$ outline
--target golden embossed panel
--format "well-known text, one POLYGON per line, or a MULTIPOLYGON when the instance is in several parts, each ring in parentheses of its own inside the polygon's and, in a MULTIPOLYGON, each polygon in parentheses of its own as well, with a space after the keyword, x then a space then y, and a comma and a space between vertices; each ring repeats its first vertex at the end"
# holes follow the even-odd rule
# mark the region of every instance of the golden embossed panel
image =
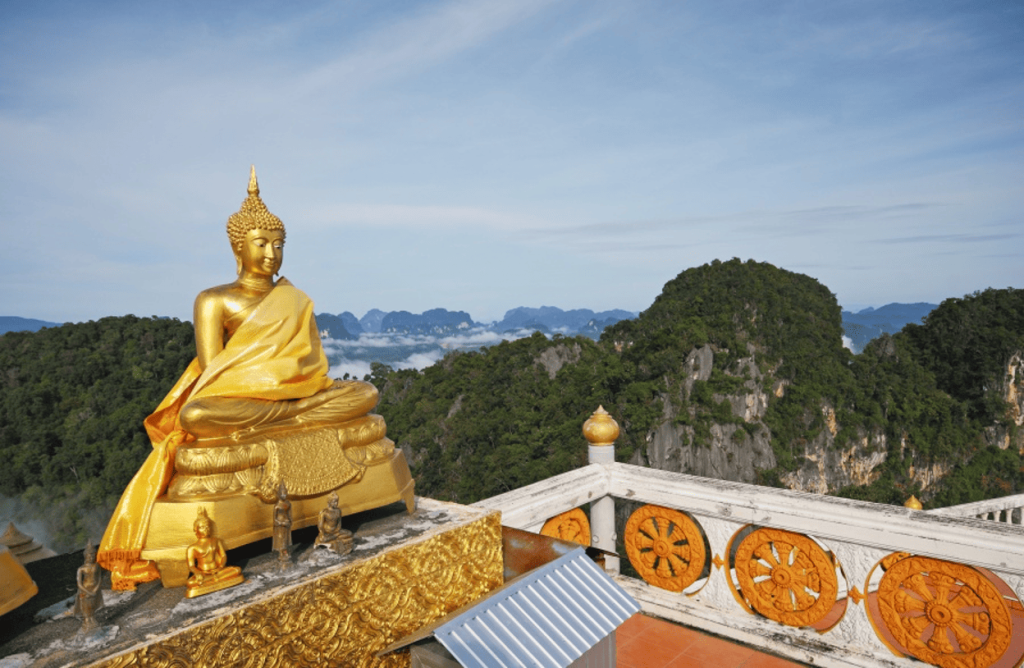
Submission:
POLYGON ((409 667, 409 653, 404 651, 378 659, 373 654, 432 621, 476 599, 503 583, 500 516, 497 512, 476 521, 404 547, 400 547, 268 598, 244 605, 212 621, 198 625, 111 660, 93 664, 105 668, 179 668, 225 666, 272 668, 282 666, 409 667))

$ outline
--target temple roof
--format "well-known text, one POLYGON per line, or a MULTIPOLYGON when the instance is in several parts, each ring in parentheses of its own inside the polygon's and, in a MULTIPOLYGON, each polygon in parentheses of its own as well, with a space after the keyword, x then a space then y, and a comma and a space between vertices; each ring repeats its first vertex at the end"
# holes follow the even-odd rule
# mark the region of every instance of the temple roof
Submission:
POLYGON ((12 521, 0 539, 0 544, 9 548, 11 554, 17 558, 20 563, 25 564, 41 559, 56 556, 56 552, 51 550, 17 528, 12 521))

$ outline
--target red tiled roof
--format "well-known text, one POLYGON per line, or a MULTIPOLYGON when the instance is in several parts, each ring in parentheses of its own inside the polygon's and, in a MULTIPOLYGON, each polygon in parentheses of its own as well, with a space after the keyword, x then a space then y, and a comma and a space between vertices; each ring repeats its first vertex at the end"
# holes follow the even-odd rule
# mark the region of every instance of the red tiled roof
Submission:
POLYGON ((804 665, 757 651, 747 646, 733 643, 686 627, 636 613, 616 630, 617 668, 696 668, 703 666, 718 668, 798 668, 804 665))

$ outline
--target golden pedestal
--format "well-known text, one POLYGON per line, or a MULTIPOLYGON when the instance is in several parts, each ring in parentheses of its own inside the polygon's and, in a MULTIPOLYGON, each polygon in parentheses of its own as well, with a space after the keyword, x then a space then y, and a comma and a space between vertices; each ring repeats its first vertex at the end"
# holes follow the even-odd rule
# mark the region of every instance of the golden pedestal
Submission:
MULTIPOLYGON (((133 620, 158 614, 134 612, 109 622, 122 624, 122 633, 102 658, 94 653, 90 659, 71 663, 107 668, 148 667, 250 666, 264 668, 283 666, 408 667, 411 661, 407 652, 376 658, 375 653, 435 620, 474 601, 503 583, 501 513, 423 499, 413 518, 403 515, 391 516, 365 529, 370 538, 346 558, 332 557, 334 565, 311 572, 269 576, 256 574, 248 584, 213 595, 234 597, 211 605, 203 603, 204 597, 184 600, 170 611, 169 628, 161 631, 151 626, 133 630, 133 620), (127 640, 133 632, 137 640, 127 640)), ((308 546, 309 553, 324 554, 308 546)))
MULTIPOLYGON (((171 500, 168 495, 161 497, 153 506, 146 543, 140 558, 156 562, 164 587, 175 587, 184 585, 189 575, 185 554, 187 547, 195 541, 193 522, 199 507, 203 506, 217 529, 217 536, 229 550, 273 535, 273 505, 252 494, 236 494, 219 498, 200 498, 192 500, 171 500)), ((342 514, 347 515, 403 501, 411 514, 415 506, 414 483, 402 450, 394 450, 385 458, 366 465, 361 477, 336 489, 342 514)), ((316 524, 319 512, 327 505, 328 492, 314 496, 291 498, 293 530, 316 524)))

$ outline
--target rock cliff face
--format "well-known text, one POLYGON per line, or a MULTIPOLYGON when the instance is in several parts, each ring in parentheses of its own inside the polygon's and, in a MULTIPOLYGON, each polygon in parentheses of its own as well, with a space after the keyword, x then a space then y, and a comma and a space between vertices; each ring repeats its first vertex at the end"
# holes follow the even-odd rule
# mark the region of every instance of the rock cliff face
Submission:
POLYGON ((775 468, 776 460, 770 444, 770 431, 761 421, 767 408, 767 396, 760 383, 760 374, 753 358, 743 358, 736 364, 753 377, 745 381, 743 390, 730 394, 712 394, 714 402, 728 402, 733 416, 744 424, 709 424, 709 439, 699 444, 695 427, 678 423, 679 412, 691 410, 686 404, 693 394, 695 383, 709 381, 714 367, 715 349, 710 344, 690 351, 683 366, 681 401, 675 401, 667 394, 662 395, 663 414, 661 423, 648 435, 644 455, 648 464, 655 468, 721 479, 752 483, 758 481, 758 471, 775 468))
POLYGON ((881 475, 877 470, 887 459, 887 446, 885 434, 877 434, 864 438, 845 448, 836 448, 834 442, 835 431, 823 430, 818 437, 807 443, 803 454, 804 462, 800 468, 781 477, 786 486, 792 489, 823 494, 831 493, 850 485, 869 485, 881 475))
POLYGON ((1006 364, 1006 372, 1002 385, 999 389, 1002 397, 1007 405, 1006 419, 1009 424, 992 426, 986 432, 986 441, 1002 449, 1006 449, 1012 446, 1024 455, 1024 406, 1024 352, 1018 351, 1010 356, 1006 364))
POLYGON ((544 350, 538 357, 536 362, 544 367, 548 374, 549 378, 553 380, 560 369, 567 364, 571 364, 576 362, 580 359, 581 353, 581 346, 577 343, 570 345, 558 345, 544 350))
POLYGON ((751 438, 742 428, 735 425, 711 425, 711 441, 708 446, 692 445, 694 428, 674 425, 667 421, 651 433, 646 453, 647 461, 651 467, 666 470, 719 479, 750 483, 757 483, 758 471, 772 469, 777 465, 766 430, 761 431, 751 438))
MULTIPOLYGON (((697 443, 694 426, 679 423, 680 411, 686 411, 696 383, 709 381, 715 364, 716 349, 710 344, 691 350, 681 372, 682 401, 675 401, 667 394, 662 394, 663 415, 659 424, 647 434, 645 450, 634 454, 633 461, 664 470, 750 483, 759 482, 759 473, 776 467, 777 461, 773 452, 771 431, 764 422, 770 396, 784 397, 788 382, 760 372, 755 357, 741 358, 734 365, 743 375, 729 374, 737 378, 746 377, 742 389, 733 393, 711 395, 714 402, 728 402, 735 423, 712 422, 707 443, 697 443)), ((790 489, 830 495, 848 486, 865 486, 877 481, 889 455, 889 441, 884 431, 862 432, 842 446, 837 446, 836 437, 841 428, 834 408, 826 402, 821 407, 821 430, 803 444, 800 467, 782 475, 779 480, 790 489)), ((900 444, 900 455, 910 460, 906 476, 926 493, 935 489, 943 477, 953 470, 953 462, 925 462, 907 450, 905 435, 900 444)), ((1024 372, 1021 368, 1021 356, 1017 355, 1009 361, 1004 395, 1010 407, 1011 417, 1019 426, 1024 420, 1024 372)), ((1008 430, 1003 428, 1002 438, 1009 444, 1008 430)))

